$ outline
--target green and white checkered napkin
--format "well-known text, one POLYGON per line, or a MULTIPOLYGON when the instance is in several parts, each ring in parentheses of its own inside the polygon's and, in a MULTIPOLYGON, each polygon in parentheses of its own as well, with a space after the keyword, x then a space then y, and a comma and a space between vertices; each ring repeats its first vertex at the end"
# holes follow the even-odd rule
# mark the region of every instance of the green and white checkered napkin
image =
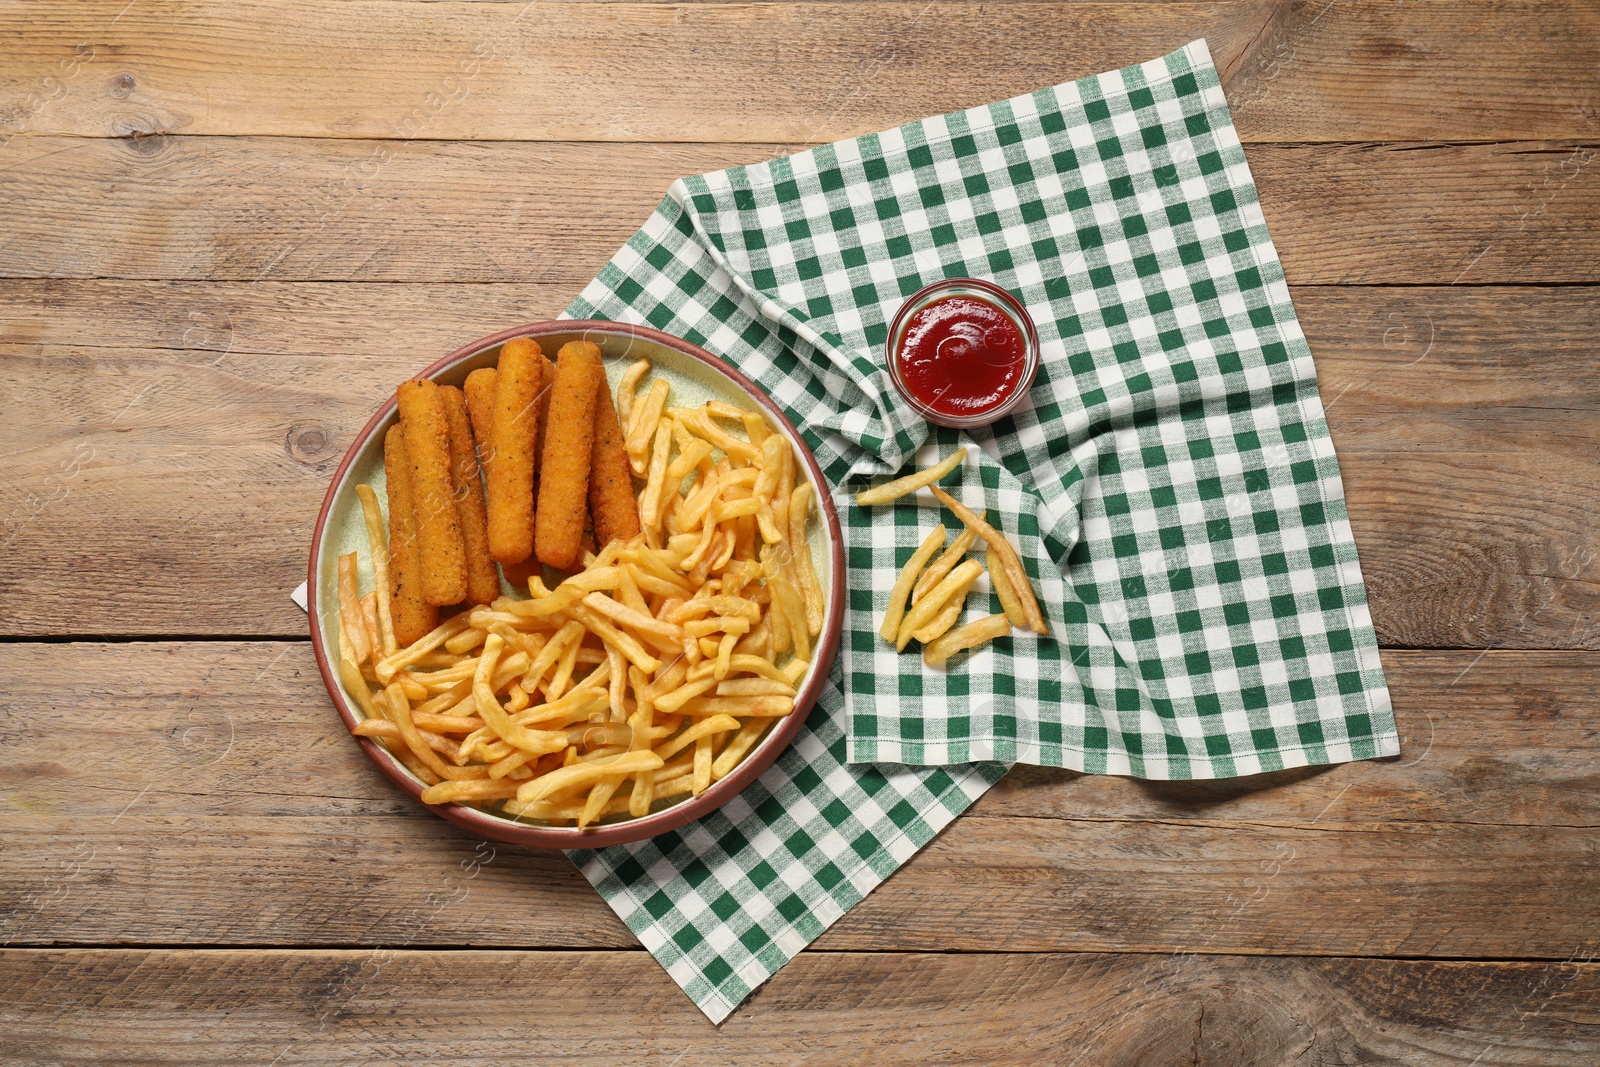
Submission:
MULTIPOLYGON (((768 162, 683 180, 566 314, 645 323, 703 345, 763 385, 802 430, 831 484, 846 529, 848 606, 840 662, 797 744, 743 796, 705 820, 649 842, 572 855, 593 884, 699 1006, 716 1022, 998 780, 1004 759, 1161 779, 1218 777, 1395 754, 1399 747, 1314 370, 1209 53, 1201 40, 1159 60, 768 162), (987 512, 1020 549, 1054 634, 1013 633, 939 672, 882 644, 875 631, 897 571, 935 522, 960 523, 916 502, 862 511, 844 490, 970 439, 920 421, 889 384, 883 349, 889 321, 906 297, 933 280, 959 276, 987 277, 1017 294, 1037 321, 1044 359, 1028 405, 983 432, 955 495, 987 512)), ((982 585, 968 618, 1000 610, 982 585)))

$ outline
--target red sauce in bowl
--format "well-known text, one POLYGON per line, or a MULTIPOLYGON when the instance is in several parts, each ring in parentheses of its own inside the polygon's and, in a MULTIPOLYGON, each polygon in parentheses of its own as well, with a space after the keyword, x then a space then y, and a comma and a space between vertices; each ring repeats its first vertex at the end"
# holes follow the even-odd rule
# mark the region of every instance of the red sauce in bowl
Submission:
POLYGON ((1021 385, 1027 365, 1026 341, 1011 316, 989 301, 965 294, 942 297, 918 309, 910 320, 897 353, 898 371, 906 389, 932 412, 963 419, 980 416, 1004 404, 1021 385))

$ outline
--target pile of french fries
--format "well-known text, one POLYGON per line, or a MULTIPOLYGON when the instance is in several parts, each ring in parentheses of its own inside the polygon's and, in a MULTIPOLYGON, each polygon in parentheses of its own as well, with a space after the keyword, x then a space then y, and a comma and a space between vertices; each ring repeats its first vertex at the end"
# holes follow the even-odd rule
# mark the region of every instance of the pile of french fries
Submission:
POLYGON ((879 636, 903 652, 913 638, 923 645, 922 659, 929 667, 943 667, 952 655, 1008 634, 1014 626, 1025 626, 1040 635, 1049 632, 1019 557, 1001 532, 934 484, 961 466, 967 454, 963 447, 926 470, 860 492, 855 501, 863 508, 888 503, 925 487, 964 523, 964 531, 947 545, 947 532, 943 523, 931 531, 903 568, 891 592, 879 636), (955 627, 973 584, 986 570, 1004 612, 955 627), (980 537, 986 544, 985 564, 964 558, 980 537))
MULTIPOLYGON (((631 472, 642 478, 636 535, 612 538, 568 572, 547 569, 527 577, 528 599, 504 596, 463 608, 404 646, 395 637, 390 545, 375 491, 358 485, 376 589, 362 598, 357 553, 338 559, 339 675, 366 717, 353 731, 386 745, 425 785, 423 801, 494 807, 514 819, 584 827, 609 819, 643 816, 667 802, 699 794, 732 771, 780 718, 791 713, 824 621, 824 598, 809 547, 813 487, 797 470, 793 448, 758 413, 715 401, 696 407, 670 407, 671 383, 658 376, 641 396, 637 392, 651 365, 640 360, 625 371, 615 412, 615 434, 631 472)), ((547 432, 556 433, 556 398, 547 432)), ((493 481, 487 521, 493 523, 493 481)), ((547 481, 536 499, 545 507, 547 481)))

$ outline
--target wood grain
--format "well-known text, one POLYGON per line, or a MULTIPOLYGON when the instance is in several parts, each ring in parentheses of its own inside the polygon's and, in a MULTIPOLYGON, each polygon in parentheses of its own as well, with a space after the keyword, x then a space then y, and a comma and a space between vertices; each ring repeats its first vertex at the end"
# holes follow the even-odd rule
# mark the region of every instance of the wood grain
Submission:
POLYGON ((654 963, 636 952, 548 952, 16 950, 0 953, 0 1018, 11 1052, 29 1062, 171 1064, 445 1062, 465 1065, 547 1063, 579 1058, 665 1066, 671 1063, 765 1065, 853 1062, 869 1046, 874 1064, 981 1063, 1000 1066, 1082 1062, 1108 1067, 1179 1063, 1210 1067, 1271 1067, 1284 1064, 1404 1063, 1418 1067, 1491 1067, 1514 1064, 1588 1065, 1599 1055, 1600 965, 1589 963, 1448 963, 1375 960, 1207 958, 1085 954, 1009 955, 802 954, 719 1028, 712 1028, 654 963))
MULTIPOLYGON (((19 136, 0 152, 0 199, 28 207, 0 218, 0 276, 198 280, 292 280, 543 283, 582 288, 648 216, 676 178, 801 150, 798 144, 520 144, 147 136, 112 139, 19 136)), ((1522 142, 1484 145, 1260 145, 1246 150, 1289 281, 1296 284, 1600 282, 1592 235, 1600 224, 1600 149, 1596 143, 1522 142)))
MULTIPOLYGON (((335 464, 394 383, 456 347, 495 329, 555 315, 571 294, 557 286, 188 283, 17 280, 0 283, 0 388, 29 418, 0 421, 0 453, 10 457, 11 474, 0 490, 0 544, 28 561, 27 568, 0 569, 0 634, 302 634, 306 623, 286 596, 302 579, 314 518, 335 464), (86 587, 117 590, 115 596, 83 597, 86 587)), ((1377 290, 1297 289, 1295 295, 1317 359, 1378 631, 1384 643, 1418 647, 1600 648, 1600 537, 1590 503, 1600 491, 1600 376, 1592 349, 1600 328, 1600 295, 1595 290, 1451 288, 1377 290)))
MULTIPOLYGON (((1563 958, 1596 941, 1593 917, 1600 902, 1600 789, 1593 772, 1600 717, 1593 653, 1400 653, 1384 654, 1405 739, 1401 758, 1206 785, 1157 784, 1030 771, 957 822, 819 941, 821 948, 974 951, 1107 950, 1563 958)), ((11 944, 632 946, 633 938, 560 854, 484 843, 429 814, 380 776, 343 732, 304 643, 0 644, 12 701, 0 711, 0 843, 12 874, 0 887, 0 941, 11 944)))
POLYGON ((528 5, 240 0, 223 6, 174 0, 98 0, 70 5, 14 4, 0 12, 0 38, 14 42, 0 76, 0 100, 11 102, 5 127, 103 137, 142 133, 588 141, 828 141, 1006 97, 1162 55, 1195 38, 1208 37, 1246 140, 1338 141, 1592 136, 1600 109, 1600 31, 1585 0, 1493 4, 1413 3, 971 4, 868 3, 528 5))

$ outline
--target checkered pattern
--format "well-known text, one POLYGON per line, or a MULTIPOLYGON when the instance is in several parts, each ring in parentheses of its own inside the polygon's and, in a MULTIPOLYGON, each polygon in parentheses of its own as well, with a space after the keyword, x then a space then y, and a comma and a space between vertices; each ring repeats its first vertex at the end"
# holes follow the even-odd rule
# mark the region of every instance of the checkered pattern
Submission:
POLYGON ((642 843, 570 854, 591 883, 686 993, 715 1022, 721 1022, 741 1001, 896 870, 1003 775, 1006 766, 990 763, 935 770, 845 764, 843 698, 837 671, 796 741, 767 772, 731 802, 699 821, 642 843))
MULTIPOLYGON (((707 1013, 718 1019, 996 779, 994 765, 881 773, 852 763, 920 765, 1012 760, 1153 778, 1219 777, 1397 753, 1399 747, 1315 373, 1204 41, 1149 63, 768 162, 678 181, 650 220, 568 310, 568 315, 642 322, 702 344, 763 385, 802 430, 828 477, 846 529, 849 602, 836 683, 793 752, 736 806, 673 836, 577 857, 586 874, 707 1013), (960 444, 978 445, 952 491, 1007 532, 1022 554, 1053 634, 1016 632, 936 672, 882 644, 875 632, 896 573, 934 523, 960 524, 925 500, 863 511, 849 497, 862 484, 960 444), (1044 358, 1028 404, 989 429, 962 436, 921 422, 890 385, 883 348, 890 319, 906 297, 934 279, 986 277, 1014 292, 1037 320, 1044 358)), ((981 583, 967 616, 1000 610, 981 583)))

